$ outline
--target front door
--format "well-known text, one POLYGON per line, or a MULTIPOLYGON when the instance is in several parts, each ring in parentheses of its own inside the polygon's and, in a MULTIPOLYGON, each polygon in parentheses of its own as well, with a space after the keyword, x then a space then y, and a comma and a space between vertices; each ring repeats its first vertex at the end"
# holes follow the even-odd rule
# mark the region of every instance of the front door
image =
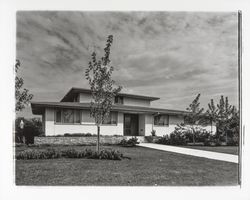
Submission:
POLYGON ((136 136, 140 135, 138 133, 138 115, 136 114, 124 114, 124 136, 136 136))

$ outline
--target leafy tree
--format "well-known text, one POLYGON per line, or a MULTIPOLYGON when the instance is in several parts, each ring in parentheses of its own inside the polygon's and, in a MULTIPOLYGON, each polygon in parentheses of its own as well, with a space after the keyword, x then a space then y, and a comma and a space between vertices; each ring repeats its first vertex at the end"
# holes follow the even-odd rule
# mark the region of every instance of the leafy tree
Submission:
MULTIPOLYGON (((15 109, 16 111, 20 111, 24 109, 26 104, 27 106, 28 104, 33 97, 33 95, 31 94, 29 94, 29 90, 25 88, 23 90, 22 87, 24 83, 23 79, 20 77, 16 76, 15 79, 15 96, 16 102, 15 109)), ((19 68, 20 68, 20 61, 18 60, 16 60, 15 68, 15 72, 17 73, 19 68)))
POLYGON ((199 97, 200 99, 200 95, 199 93, 189 106, 189 107, 185 109, 190 112, 190 113, 185 116, 185 122, 191 125, 192 132, 193 136, 193 143, 195 143, 195 135, 196 133, 195 128, 194 126, 198 124, 199 124, 200 118, 201 120, 201 115, 204 109, 205 108, 200 108, 199 97))
POLYGON ((210 103, 208 103, 208 108, 206 112, 206 114, 211 124, 211 134, 213 131, 213 122, 216 122, 217 116, 217 110, 213 100, 212 98, 210 101, 210 103))
MULTIPOLYGON (((228 134, 232 133, 231 132, 230 130, 231 122, 235 120, 236 120, 235 122, 239 121, 238 112, 235 107, 229 104, 228 97, 224 98, 223 94, 220 99, 219 104, 217 104, 217 123, 218 135, 220 136, 224 136, 226 139, 226 144, 228 141, 228 134)), ((237 128, 237 125, 236 126, 237 128)))
POLYGON ((97 58, 96 52, 92 52, 92 59, 89 63, 89 65, 85 72, 85 76, 89 83, 92 94, 91 109, 91 117, 93 117, 97 126, 97 151, 100 152, 100 125, 106 120, 110 113, 115 96, 121 91, 122 87, 120 86, 116 86, 114 81, 111 76, 114 69, 114 67, 110 65, 110 50, 113 40, 113 36, 109 34, 106 45, 104 49, 104 56, 98 61, 97 58))

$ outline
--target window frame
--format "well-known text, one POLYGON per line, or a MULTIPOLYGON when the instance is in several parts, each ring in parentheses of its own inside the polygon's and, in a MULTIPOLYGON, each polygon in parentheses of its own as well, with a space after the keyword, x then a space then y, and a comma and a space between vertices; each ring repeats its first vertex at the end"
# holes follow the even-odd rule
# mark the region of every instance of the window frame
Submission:
POLYGON ((124 97, 122 96, 115 96, 114 103, 117 104, 123 105, 124 103, 124 97))
POLYGON ((110 123, 104 123, 103 121, 102 125, 107 126, 117 126, 118 122, 118 112, 112 111, 111 111, 109 115, 109 117, 110 123), (115 119, 116 119, 115 123, 112 123, 112 115, 115 115, 115 119))
POLYGON ((154 126, 163 127, 168 127, 169 125, 169 115, 167 114, 160 114, 155 116, 154 116, 153 120, 154 126), (156 117, 161 117, 162 116, 167 117, 167 124, 159 124, 159 120, 160 121, 159 119, 158 124, 156 124, 156 117))
POLYGON ((54 110, 54 123, 57 124, 63 125, 66 124, 66 125, 69 124, 74 124, 78 125, 81 124, 81 112, 82 114, 81 110, 77 109, 72 109, 62 108, 58 108, 54 110), (73 122, 64 122, 63 115, 63 111, 67 109, 68 110, 72 110, 73 112, 73 122), (80 113, 80 122, 76 122, 75 117, 76 119, 76 111, 79 111, 80 113), (60 122, 57 121, 57 111, 60 111, 60 122))

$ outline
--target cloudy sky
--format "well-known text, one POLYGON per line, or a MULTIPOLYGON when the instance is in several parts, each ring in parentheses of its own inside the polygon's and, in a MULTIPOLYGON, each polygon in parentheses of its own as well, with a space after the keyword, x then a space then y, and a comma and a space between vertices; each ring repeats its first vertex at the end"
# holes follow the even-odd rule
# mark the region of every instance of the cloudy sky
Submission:
MULTIPOLYGON (((200 103, 205 108, 212 97, 216 102, 221 95, 228 96, 231 104, 237 105, 238 101, 237 66, 237 13, 206 13, 184 12, 59 12, 17 12, 17 57, 21 62, 21 67, 18 75, 22 76, 26 86, 34 96, 33 101, 59 101, 71 87, 78 87, 89 88, 84 76, 84 71, 88 65, 91 53, 95 50, 98 56, 102 56, 107 36, 111 34, 115 37, 111 50, 111 56, 112 64, 115 68, 113 78, 119 84, 123 86, 123 92, 161 97, 161 99, 153 103, 154 107, 185 110, 198 93, 201 93, 200 103)), ((28 108, 18 115, 31 117, 31 110, 28 108)))

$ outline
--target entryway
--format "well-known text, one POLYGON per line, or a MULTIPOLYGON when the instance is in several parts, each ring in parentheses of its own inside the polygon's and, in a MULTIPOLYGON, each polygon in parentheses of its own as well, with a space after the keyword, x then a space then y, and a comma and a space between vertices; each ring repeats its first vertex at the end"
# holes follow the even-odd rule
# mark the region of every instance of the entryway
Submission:
POLYGON ((139 136, 138 123, 138 114, 124 114, 124 136, 139 136))

